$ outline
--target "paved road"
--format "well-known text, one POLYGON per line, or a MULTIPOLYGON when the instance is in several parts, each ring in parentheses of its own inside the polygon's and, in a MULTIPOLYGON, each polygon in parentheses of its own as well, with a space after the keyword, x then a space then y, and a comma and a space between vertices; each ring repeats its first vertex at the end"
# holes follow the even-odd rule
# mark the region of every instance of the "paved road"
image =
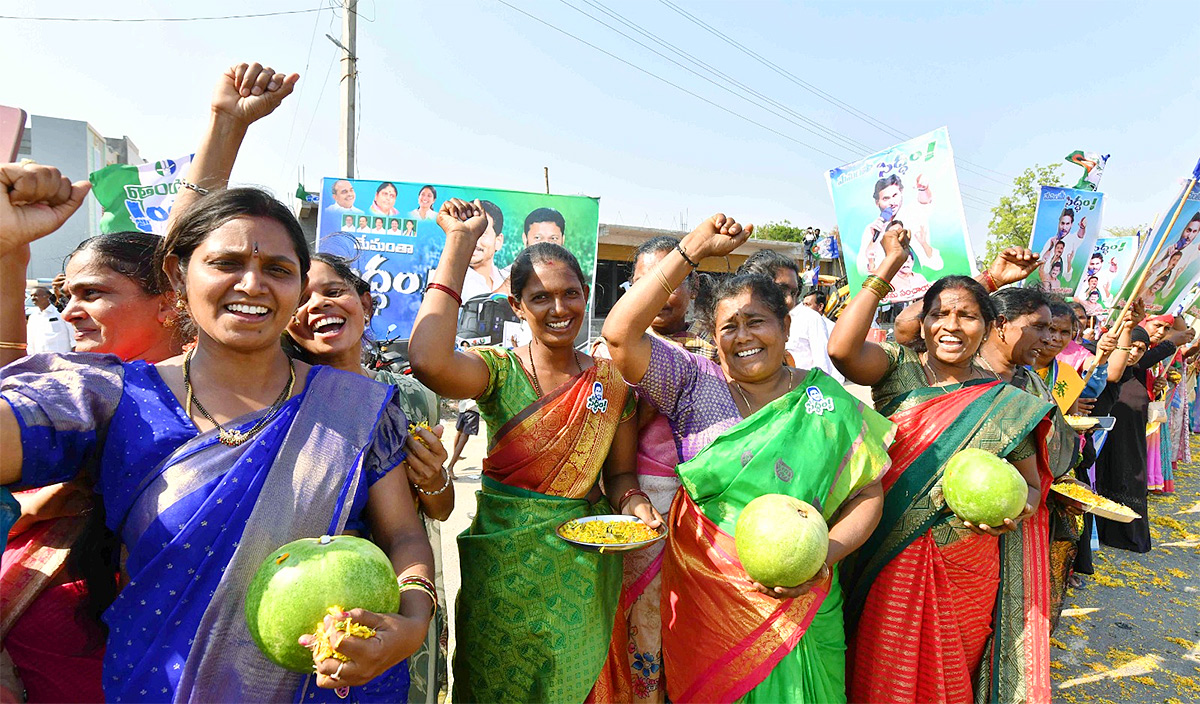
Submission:
MULTIPOLYGON (((1151 497, 1150 510, 1154 550, 1142 555, 1101 547, 1096 556, 1097 574, 1069 595, 1066 609, 1052 641, 1054 701, 1072 703, 1161 702, 1165 704, 1200 702, 1200 461, 1181 468, 1176 477, 1176 495, 1151 497)), ((456 510, 443 526, 443 571, 451 618, 459 585, 458 554, 454 537, 469 525, 479 484, 478 474, 487 443, 482 434, 469 441, 465 457, 456 468, 456 510)), ((1193 453, 1200 460, 1200 443, 1193 442, 1193 453)), ((453 626, 450 635, 451 653, 455 642, 453 626)), ((451 429, 446 443, 454 442, 451 429)), ((453 421, 444 424, 453 429, 453 421)))
MULTIPOLYGON (((1086 578, 1085 586, 1072 591, 1052 643, 1052 671, 1055 701, 1072 703, 1159 702, 1170 704, 1200 701, 1200 463, 1192 463, 1177 472, 1175 495, 1150 497, 1149 511, 1154 549, 1143 555, 1102 547, 1097 555, 1095 576, 1086 578)), ((1192 452, 1200 460, 1200 443, 1193 442, 1192 452)))

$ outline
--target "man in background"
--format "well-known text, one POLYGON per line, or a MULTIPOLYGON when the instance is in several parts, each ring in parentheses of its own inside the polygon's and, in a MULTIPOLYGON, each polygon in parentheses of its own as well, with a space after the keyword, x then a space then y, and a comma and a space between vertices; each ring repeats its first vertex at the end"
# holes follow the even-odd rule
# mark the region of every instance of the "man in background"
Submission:
POLYGON ((550 242, 564 247, 565 235, 565 220, 560 212, 551 208, 544 207, 533 210, 525 219, 524 224, 523 242, 526 247, 541 242, 550 242))
POLYGON ((27 320, 27 350, 29 354, 34 354, 47 352, 60 353, 72 351, 72 332, 70 327, 61 317, 58 311, 51 303, 51 295, 48 288, 40 286, 33 290, 31 298, 38 310, 30 314, 27 320))

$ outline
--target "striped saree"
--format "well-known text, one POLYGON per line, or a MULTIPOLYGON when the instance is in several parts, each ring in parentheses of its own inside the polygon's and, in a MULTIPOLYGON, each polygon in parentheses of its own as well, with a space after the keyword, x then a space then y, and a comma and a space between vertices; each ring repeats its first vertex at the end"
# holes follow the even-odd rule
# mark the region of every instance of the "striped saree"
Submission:
MULTIPOLYGON (((842 573, 847 593, 847 626, 851 636, 847 664, 851 702, 1050 702, 1049 625, 1050 600, 1049 515, 1044 499, 1052 478, 1068 469, 1075 439, 1054 432, 1052 404, 1005 383, 981 381, 935 388, 924 387, 921 375, 912 373, 908 391, 884 399, 876 388, 877 406, 897 424, 897 440, 890 452, 893 466, 884 477, 885 507, 879 527, 842 573), (1036 454, 1043 492, 1041 508, 1015 531, 999 538, 973 534, 945 509, 939 490, 943 469, 950 457, 964 448, 980 448, 1014 460, 1036 454)), ((891 350, 900 357, 897 371, 903 374, 916 356, 907 351, 891 350)))

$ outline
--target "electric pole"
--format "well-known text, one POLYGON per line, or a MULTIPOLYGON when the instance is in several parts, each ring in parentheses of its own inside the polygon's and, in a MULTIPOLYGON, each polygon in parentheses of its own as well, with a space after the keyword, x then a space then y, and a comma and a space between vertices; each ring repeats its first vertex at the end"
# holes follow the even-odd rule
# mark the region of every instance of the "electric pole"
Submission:
POLYGON ((357 66, 356 45, 356 8, 358 0, 341 0, 343 15, 341 41, 339 45, 343 50, 344 72, 341 79, 341 117, 339 143, 341 161, 344 167, 343 174, 345 178, 355 178, 356 147, 355 140, 355 101, 357 66))

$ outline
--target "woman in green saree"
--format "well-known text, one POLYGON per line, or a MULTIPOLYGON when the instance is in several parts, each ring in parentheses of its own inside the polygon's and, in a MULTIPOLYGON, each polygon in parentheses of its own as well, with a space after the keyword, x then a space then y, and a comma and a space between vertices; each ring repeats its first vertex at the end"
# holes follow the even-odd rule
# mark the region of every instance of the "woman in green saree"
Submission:
MULTIPOLYGON (((842 576, 848 595, 846 611, 851 650, 848 662, 850 700, 868 702, 1049 701, 1049 574, 1046 493, 1055 472, 1066 472, 1072 447, 1055 433, 1051 418, 1055 405, 1002 382, 993 371, 1012 371, 993 356, 985 361, 980 353, 984 338, 997 334, 995 309, 982 285, 964 276, 939 279, 925 295, 920 331, 926 353, 889 343, 877 345, 865 341, 870 322, 893 277, 907 258, 907 233, 902 231, 884 235, 885 260, 876 278, 870 278, 839 319, 830 340, 831 358, 852 382, 871 386, 876 408, 897 423, 897 439, 890 451, 892 466, 882 480, 886 494, 881 522, 842 576), (1029 485, 1026 511, 1001 526, 972 525, 950 514, 941 498, 940 485, 945 463, 962 448, 984 449, 1012 461, 1029 485)), ((1006 328, 1005 337, 1015 344, 1022 333, 1006 328)))
POLYGON ((891 424, 847 393, 840 384, 820 370, 794 369, 783 364, 788 327, 788 308, 778 285, 761 274, 736 275, 717 285, 709 309, 720 364, 686 352, 646 331, 670 294, 703 257, 728 255, 753 232, 720 214, 705 221, 624 294, 606 320, 603 333, 608 350, 624 376, 669 419, 682 461, 677 468, 682 485, 672 505, 669 534, 661 571, 662 652, 668 700, 679 702, 845 702, 842 594, 836 577, 837 563, 861 544, 878 520, 882 494, 878 481, 888 464, 886 449, 892 438, 891 424), (769 493, 785 494, 813 504, 831 526, 828 555, 818 574, 804 584, 769 588, 750 580, 738 558, 733 539, 739 514, 750 500, 769 493))
POLYGON ((608 681, 599 681, 612 634, 622 574, 619 554, 584 553, 566 544, 555 535, 556 526, 567 520, 616 510, 636 516, 656 528, 662 521, 639 488, 635 472, 636 428, 634 400, 612 363, 577 352, 573 344, 584 321, 588 291, 576 258, 558 244, 538 243, 523 250, 512 265, 510 304, 531 329, 532 343, 514 350, 486 346, 458 352, 455 344, 460 290, 477 241, 490 222, 479 203, 448 199, 438 214, 438 224, 446 233, 446 245, 419 312, 409 348, 414 374, 437 394, 452 398, 475 398, 488 428, 489 444, 475 519, 458 540, 463 584, 457 601, 453 699, 458 702, 503 701, 579 702, 612 697, 608 681), (603 469, 603 487, 613 504, 601 497, 599 481, 603 469))

